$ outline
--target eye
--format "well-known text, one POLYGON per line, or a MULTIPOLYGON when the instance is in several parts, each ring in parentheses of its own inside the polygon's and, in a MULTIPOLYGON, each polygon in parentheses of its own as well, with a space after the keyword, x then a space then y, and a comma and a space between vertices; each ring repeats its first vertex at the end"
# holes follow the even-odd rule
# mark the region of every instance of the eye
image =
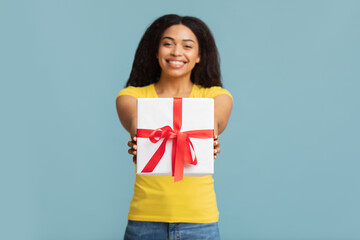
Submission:
POLYGON ((192 46, 188 45, 185 45, 185 48, 190 49, 192 49, 192 46))
POLYGON ((168 42, 164 42, 163 45, 164 46, 171 46, 172 44, 168 42))

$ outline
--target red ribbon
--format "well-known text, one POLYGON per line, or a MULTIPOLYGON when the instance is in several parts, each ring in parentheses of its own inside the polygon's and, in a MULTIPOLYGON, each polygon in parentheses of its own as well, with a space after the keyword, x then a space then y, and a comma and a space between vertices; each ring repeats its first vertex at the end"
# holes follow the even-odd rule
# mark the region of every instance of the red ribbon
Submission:
POLYGON ((194 148, 192 143, 189 137, 196 138, 214 138, 214 130, 197 130, 181 132, 182 120, 182 98, 173 98, 173 129, 168 125, 154 130, 152 129, 137 129, 137 137, 144 138, 149 138, 152 143, 157 143, 160 139, 164 138, 162 143, 143 169, 141 173, 148 173, 153 171, 161 159, 165 152, 166 144, 169 139, 173 139, 172 150, 172 176, 174 176, 174 183, 183 179, 184 162, 194 165, 198 164, 194 148), (191 152, 191 148, 194 153, 194 157, 193 159, 191 152))

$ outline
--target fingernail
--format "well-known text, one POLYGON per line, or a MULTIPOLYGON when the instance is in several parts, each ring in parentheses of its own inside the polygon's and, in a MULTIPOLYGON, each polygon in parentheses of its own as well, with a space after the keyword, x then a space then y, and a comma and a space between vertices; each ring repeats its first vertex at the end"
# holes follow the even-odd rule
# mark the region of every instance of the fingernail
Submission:
POLYGON ((133 153, 135 156, 137 152, 135 151, 133 153))
POLYGON ((135 146, 134 144, 133 149, 136 150, 137 148, 136 144, 135 146))
POLYGON ((217 153, 217 150, 215 148, 214 153, 217 153))

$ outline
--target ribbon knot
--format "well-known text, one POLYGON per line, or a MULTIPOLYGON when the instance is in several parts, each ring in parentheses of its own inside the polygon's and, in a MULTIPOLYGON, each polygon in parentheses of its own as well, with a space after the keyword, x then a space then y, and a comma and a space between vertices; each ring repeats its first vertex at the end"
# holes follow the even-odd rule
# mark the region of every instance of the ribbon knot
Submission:
POLYGON ((170 126, 166 126, 161 128, 156 129, 150 133, 149 138, 152 143, 157 143, 160 139, 165 138, 169 139, 170 138, 174 138, 176 137, 176 133, 170 126))
POLYGON ((182 98, 174 98, 173 109, 173 123, 174 129, 169 126, 168 125, 154 130, 148 129, 137 129, 137 137, 149 138, 152 143, 157 143, 160 139, 164 139, 159 147, 148 162, 142 171, 142 173, 148 173, 153 171, 161 159, 165 152, 166 144, 169 139, 172 139, 172 176, 174 176, 174 182, 182 180, 183 176, 184 164, 185 162, 189 164, 196 165, 197 161, 195 150, 190 137, 199 138, 214 138, 214 130, 195 130, 191 131, 181 132, 182 118, 182 98), (192 157, 192 152, 194 153, 192 157))

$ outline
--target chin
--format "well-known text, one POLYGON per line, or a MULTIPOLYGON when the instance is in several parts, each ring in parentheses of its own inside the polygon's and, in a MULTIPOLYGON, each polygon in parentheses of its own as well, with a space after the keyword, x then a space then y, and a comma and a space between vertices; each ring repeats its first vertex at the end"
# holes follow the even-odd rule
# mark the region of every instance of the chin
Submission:
POLYGON ((176 73, 167 71, 165 72, 164 73, 166 77, 177 78, 181 78, 189 76, 190 79, 191 73, 176 73))

